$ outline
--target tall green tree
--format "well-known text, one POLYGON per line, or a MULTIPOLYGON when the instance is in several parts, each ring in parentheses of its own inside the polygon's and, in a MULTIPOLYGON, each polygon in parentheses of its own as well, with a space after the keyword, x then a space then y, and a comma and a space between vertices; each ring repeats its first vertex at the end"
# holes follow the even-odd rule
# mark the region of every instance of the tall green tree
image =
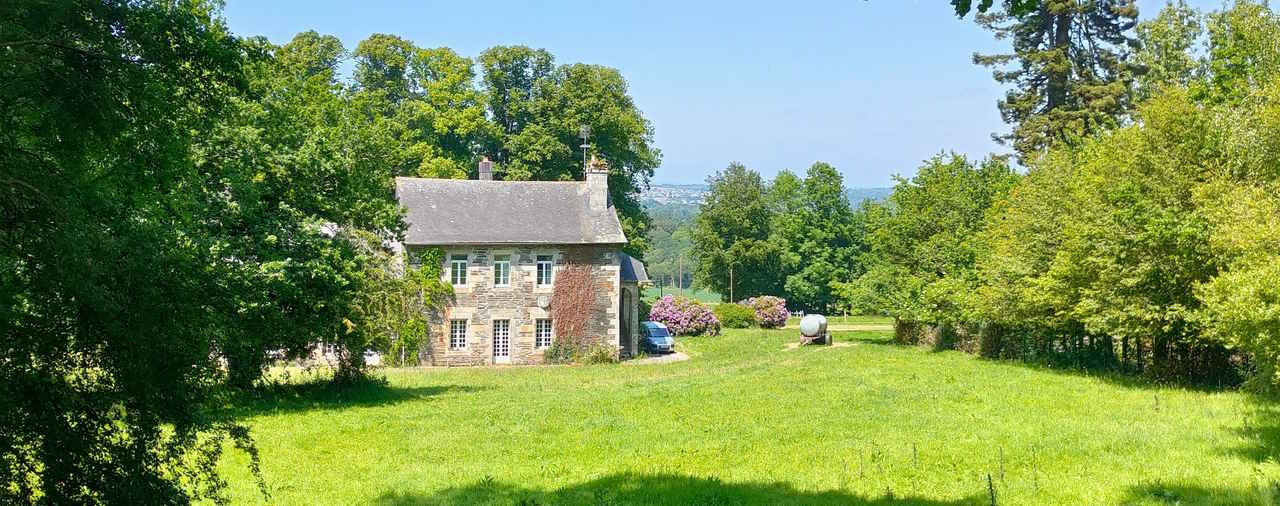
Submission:
POLYGON ((556 65, 548 51, 520 46, 498 46, 487 50, 479 56, 482 90, 488 100, 490 115, 498 133, 484 149, 496 160, 495 173, 508 180, 581 180, 583 176, 580 125, 590 127, 590 152, 608 161, 610 196, 619 213, 624 232, 629 240, 626 252, 641 257, 647 249, 646 239, 649 219, 639 201, 639 192, 645 188, 660 160, 660 152, 653 145, 653 128, 629 95, 626 81, 616 69, 584 64, 556 65))
POLYGON ((340 64, 347 56, 345 48, 337 37, 330 35, 322 35, 313 30, 298 34, 287 44, 277 50, 275 56, 278 65, 305 78, 320 76, 333 85, 337 85, 337 70, 340 64))
POLYGON ((449 178, 466 178, 474 175, 479 148, 494 135, 495 130, 487 118, 482 94, 475 86, 474 62, 446 48, 424 49, 398 36, 376 34, 358 44, 355 54, 354 84, 363 111, 370 121, 386 121, 392 138, 400 144, 401 158, 396 165, 395 175, 449 178))
POLYGON ((853 308, 886 313, 901 321, 952 324, 964 321, 969 288, 977 285, 975 263, 979 244, 976 233, 984 227, 987 211, 1005 196, 1018 177, 1004 160, 995 157, 976 165, 961 155, 938 155, 927 161, 911 179, 899 178, 888 201, 873 207, 867 214, 869 252, 866 258, 868 272, 852 283, 839 285, 837 290, 848 298, 842 302, 853 308))
POLYGON ((837 302, 832 283, 851 280, 862 273, 861 256, 865 252, 864 233, 859 217, 850 206, 841 175, 832 165, 817 161, 808 170, 797 195, 791 195, 794 176, 779 175, 772 186, 771 196, 779 212, 773 221, 777 224, 771 233, 780 250, 784 251, 786 275, 784 283, 784 291, 789 306, 811 312, 829 312, 837 302))
POLYGON ((245 428, 207 414, 219 372, 212 358, 222 330, 235 315, 219 312, 209 299, 223 281, 210 266, 219 261, 218 239, 204 232, 203 175, 194 167, 192 146, 228 108, 228 95, 243 89, 243 48, 217 17, 216 6, 207 2, 90 1, 52 2, 11 1, 0 4, 0 152, 0 318, 5 322, 0 360, 0 504, 172 504, 217 497, 222 486, 213 466, 228 439, 248 444, 245 428))
MULTIPOLYGON (((337 59, 313 57, 302 74, 290 63, 295 55, 318 54, 308 49, 317 38, 304 34, 280 49, 260 40, 251 41, 264 56, 248 65, 249 92, 234 97, 231 108, 195 146, 196 169, 205 175, 204 195, 205 233, 218 238, 218 257, 235 260, 215 263, 210 267, 225 282, 210 300, 222 313, 238 315, 223 328, 218 350, 227 358, 231 382, 246 387, 259 377, 266 364, 266 350, 286 350, 296 355, 306 355, 319 343, 342 345, 340 377, 353 378, 361 375, 363 352, 375 337, 363 329, 358 301, 363 290, 375 290, 367 276, 386 261, 365 245, 369 233, 393 239, 404 227, 398 206, 392 197, 392 181, 402 150, 392 134, 391 119, 361 116, 370 95, 350 95, 335 79, 337 59)), ((330 45, 325 55, 334 54, 336 47, 330 45)))
POLYGON ((398 36, 378 33, 371 36, 358 44, 353 54, 355 61, 354 80, 359 89, 382 94, 393 107, 410 98, 413 89, 413 84, 410 78, 410 63, 419 50, 413 43, 398 36))
POLYGON ((1191 86, 1202 71, 1202 63, 1192 51, 1204 32, 1200 13, 1186 4, 1185 0, 1167 3, 1155 18, 1139 23, 1136 30, 1140 48, 1133 57, 1139 70, 1137 85, 1138 99, 1147 99, 1159 94, 1161 89, 1177 86, 1185 87, 1191 86))
POLYGON ((1280 39, 1280 16, 1266 4, 1251 0, 1238 0, 1232 7, 1208 16, 1209 52, 1207 65, 1209 69, 1208 85, 1211 89, 1210 99, 1220 102, 1239 102, 1266 84, 1274 81, 1280 74, 1280 49, 1275 42, 1280 39))
POLYGON ((1134 0, 1044 0, 1033 6, 1018 2, 1006 2, 1003 7, 978 16, 978 22, 1001 38, 1012 41, 1012 54, 974 55, 975 64, 997 68, 993 74, 997 82, 1013 86, 998 105, 1005 122, 1014 126, 1012 132, 996 137, 1011 145, 1023 161, 1044 152, 1052 143, 1070 140, 1121 124, 1130 109, 1134 68, 1129 55, 1138 47, 1133 32, 1139 14, 1134 0))
POLYGON ((778 260, 781 250, 769 240, 771 212, 766 201, 767 188, 759 173, 735 162, 708 178, 709 191, 700 209, 694 231, 694 251, 698 261, 695 278, 699 284, 719 293, 725 301, 759 295, 775 295, 782 292, 784 277, 781 264, 778 260))

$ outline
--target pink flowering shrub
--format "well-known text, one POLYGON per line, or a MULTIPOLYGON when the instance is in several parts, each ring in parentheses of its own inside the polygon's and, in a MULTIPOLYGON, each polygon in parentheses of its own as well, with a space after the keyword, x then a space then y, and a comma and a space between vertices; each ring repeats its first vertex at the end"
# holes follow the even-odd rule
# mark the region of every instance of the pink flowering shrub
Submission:
POLYGON ((774 296, 760 296, 747 299, 741 303, 751 308, 754 310, 756 323, 760 328, 780 328, 784 326, 789 316, 785 299, 774 296))
POLYGON ((702 334, 717 335, 720 329, 720 323, 709 306, 692 299, 667 295, 653 303, 649 315, 649 320, 664 323, 673 335, 698 335, 702 334))

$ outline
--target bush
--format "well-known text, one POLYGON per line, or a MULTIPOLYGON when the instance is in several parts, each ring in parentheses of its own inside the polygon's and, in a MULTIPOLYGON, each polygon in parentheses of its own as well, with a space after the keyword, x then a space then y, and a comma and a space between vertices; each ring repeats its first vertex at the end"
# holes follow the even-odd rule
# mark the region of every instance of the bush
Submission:
POLYGON ((544 362, 551 364, 569 364, 574 363, 591 364, 614 363, 618 361, 617 350, 601 342, 592 340, 582 342, 569 338, 556 340, 544 353, 544 362))
POLYGON ((575 356, 575 347, 570 338, 563 340, 555 340, 547 349, 544 353, 544 362, 552 364, 564 364, 573 363, 575 356))
POLYGON ((910 320, 904 320, 896 319, 894 325, 894 341, 899 344, 908 345, 915 345, 921 342, 926 327, 917 322, 910 320))
POLYGON ((694 335, 707 334, 714 335, 718 333, 720 328, 720 322, 708 306, 692 299, 681 297, 675 297, 668 295, 656 301, 652 306, 649 316, 649 320, 663 323, 674 335, 694 335))
POLYGON ((789 313, 786 307, 786 300, 782 298, 774 296, 761 296, 747 299, 743 302, 744 306, 751 308, 754 312, 754 323, 762 328, 780 328, 785 326, 789 313))
POLYGON ((714 313, 724 328, 747 328, 753 325, 756 321, 755 312, 749 307, 742 304, 734 303, 723 303, 715 306, 714 313))
POLYGON ((597 364, 614 363, 618 361, 616 349, 599 342, 595 342, 580 350, 580 357, 578 361, 584 364, 597 364))

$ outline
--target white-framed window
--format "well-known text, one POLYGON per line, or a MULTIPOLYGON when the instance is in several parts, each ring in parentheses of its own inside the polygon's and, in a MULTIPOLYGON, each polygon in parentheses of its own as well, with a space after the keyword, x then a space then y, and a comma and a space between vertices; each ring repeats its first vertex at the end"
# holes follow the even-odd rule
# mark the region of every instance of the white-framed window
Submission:
POLYGON ((510 286, 511 260, 511 255, 507 254, 494 256, 493 267, 493 281, 495 286, 510 286))
POLYGON ((466 254, 456 254, 451 256, 450 265, 451 279, 451 283, 456 286, 467 285, 467 278, 468 258, 466 254))
POLYGON ((449 348, 455 350, 465 348, 467 339, 467 325, 468 321, 464 319, 454 319, 450 320, 449 339, 449 348))
POLYGON ((496 359, 502 359, 510 356, 510 320, 504 319, 500 320, 494 320, 492 324, 493 334, 493 354, 496 359))
POLYGON ((551 286, 553 281, 553 274, 554 264, 552 255, 537 255, 536 260, 536 285, 544 287, 551 286))
POLYGON ((549 347, 552 343, 552 319, 537 319, 535 322, 535 348, 542 348, 549 347))

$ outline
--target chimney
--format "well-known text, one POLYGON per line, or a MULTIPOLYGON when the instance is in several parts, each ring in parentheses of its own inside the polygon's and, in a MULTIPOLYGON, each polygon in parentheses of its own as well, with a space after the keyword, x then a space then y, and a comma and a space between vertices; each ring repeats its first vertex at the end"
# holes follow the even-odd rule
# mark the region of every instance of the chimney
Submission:
POLYGON ((589 206, 591 211, 596 212, 604 212, 611 205, 608 187, 608 175, 609 171, 608 166, 603 160, 598 160, 593 156, 585 171, 585 178, 587 190, 589 194, 589 206))
POLYGON ((491 181, 492 179, 492 163, 487 156, 484 156, 478 166, 478 180, 491 181))

